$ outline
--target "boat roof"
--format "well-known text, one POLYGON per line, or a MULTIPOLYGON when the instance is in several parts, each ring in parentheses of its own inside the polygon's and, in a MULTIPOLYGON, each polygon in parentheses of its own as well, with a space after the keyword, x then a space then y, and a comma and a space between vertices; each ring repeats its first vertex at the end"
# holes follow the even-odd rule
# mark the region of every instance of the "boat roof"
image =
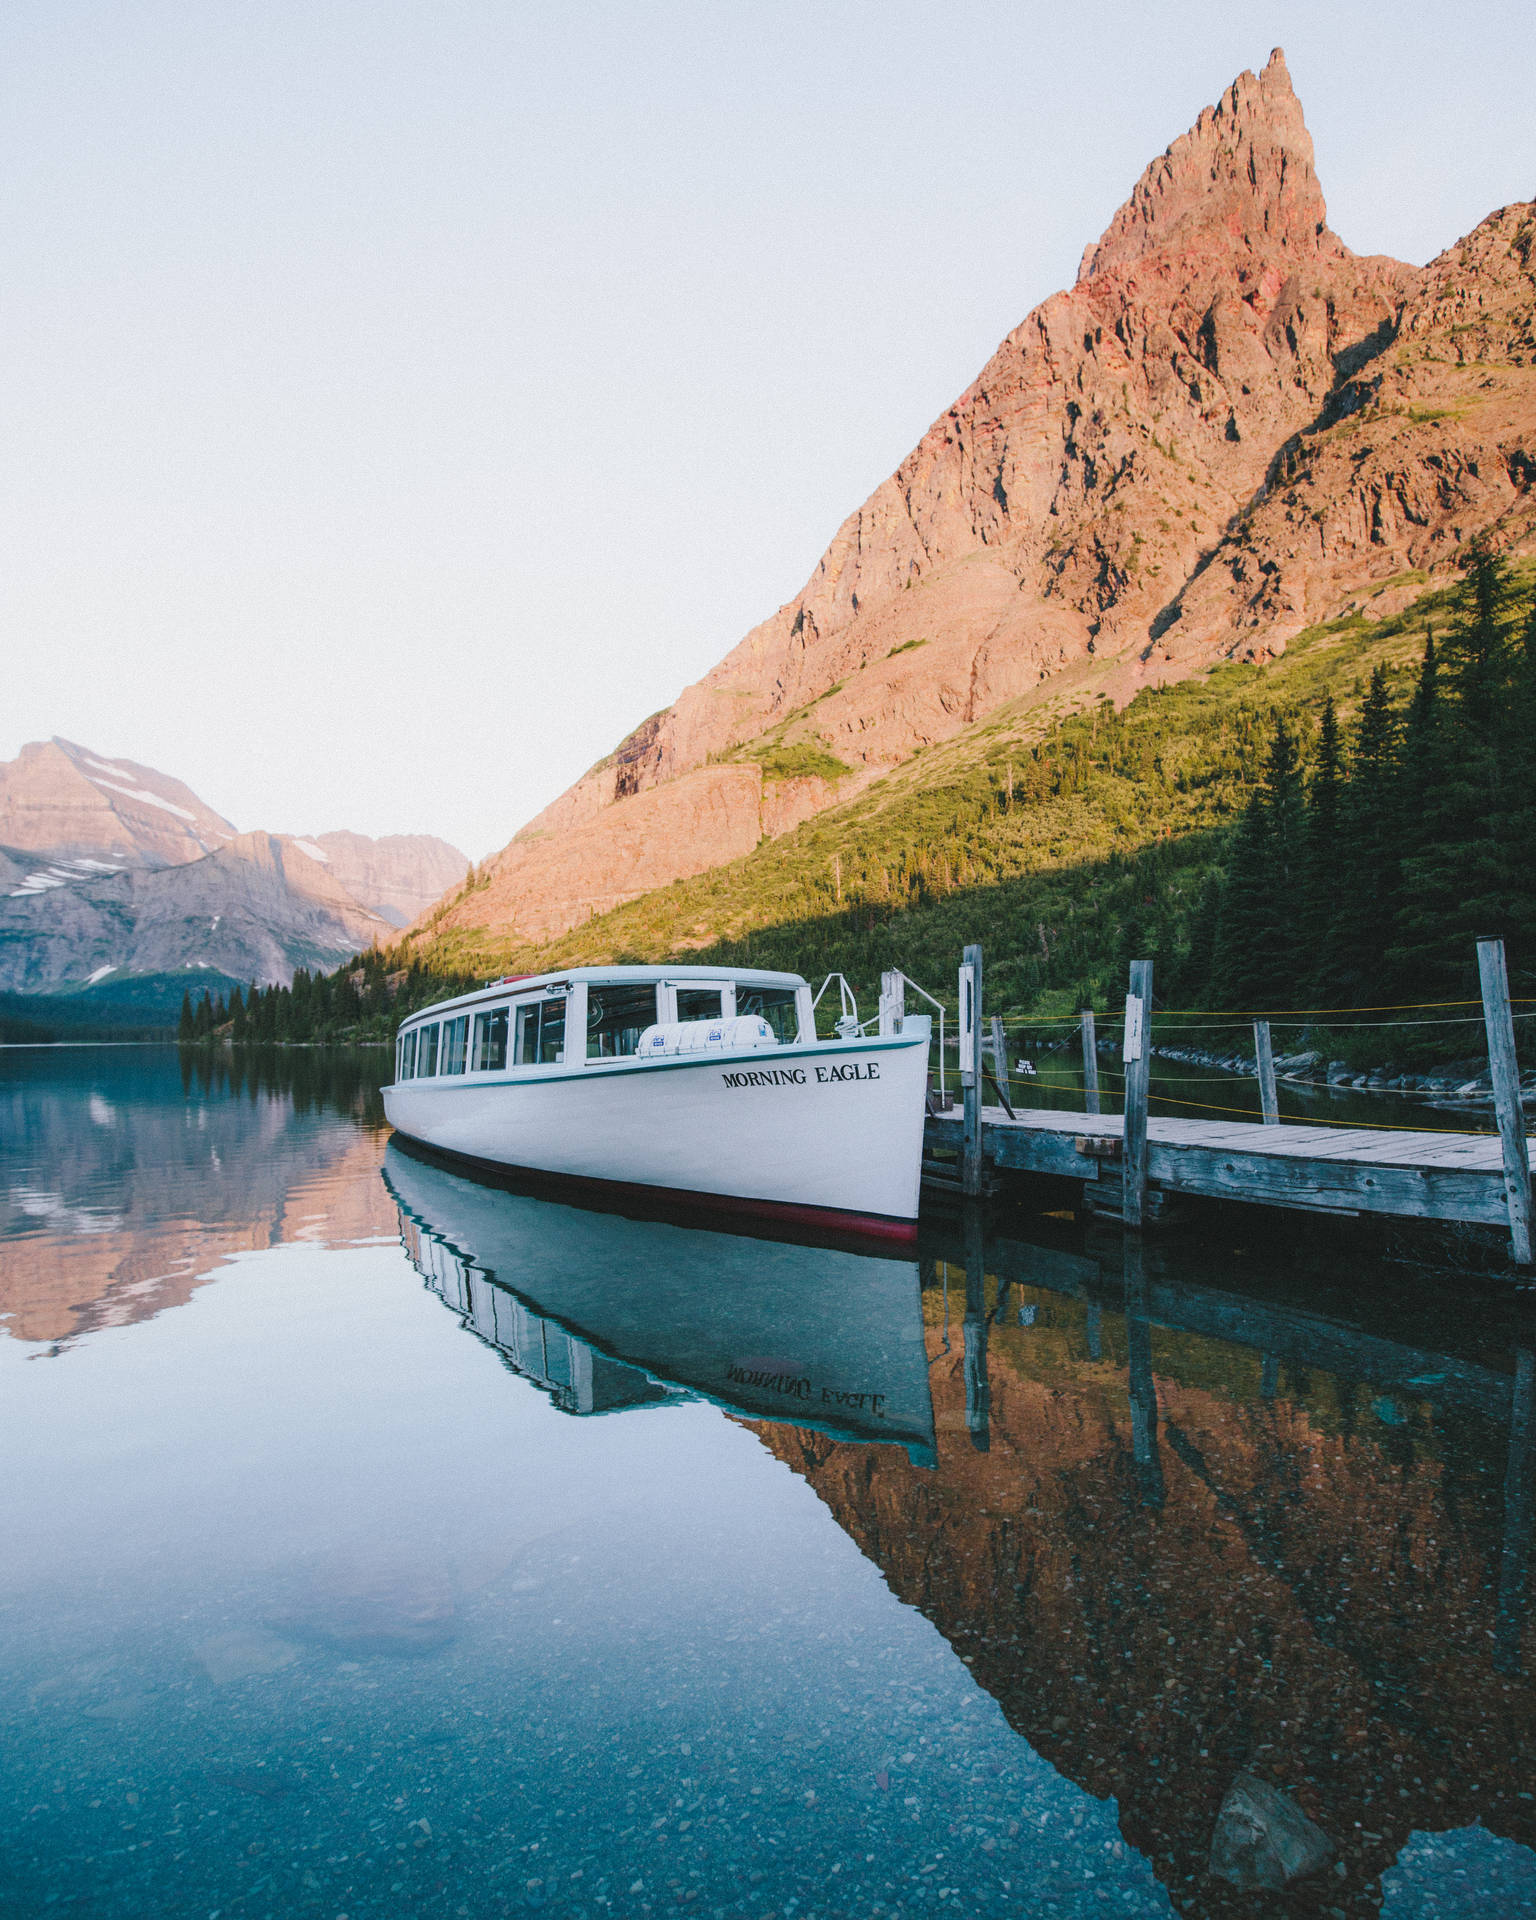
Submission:
POLYGON ((577 967, 530 975, 508 975, 471 992, 414 1011, 402 1020, 401 1029, 453 1009, 466 1008, 489 1001, 535 993, 550 986, 582 983, 605 984, 646 984, 704 982, 799 988, 808 984, 802 976, 794 973, 745 968, 685 966, 619 966, 577 967))

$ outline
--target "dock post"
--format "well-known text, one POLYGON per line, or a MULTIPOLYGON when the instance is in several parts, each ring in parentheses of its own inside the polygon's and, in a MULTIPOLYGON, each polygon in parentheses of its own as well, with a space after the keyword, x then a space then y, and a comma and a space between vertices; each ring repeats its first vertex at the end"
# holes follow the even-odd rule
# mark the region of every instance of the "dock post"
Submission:
POLYGON ((988 1029, 994 1067, 994 1077, 1005 1107, 1012 1111, 1012 1090, 1007 1058, 1006 1038, 1001 1017, 995 1014, 989 1018, 988 1029))
POLYGON ((1279 1124, 1278 1105, 1270 1026, 1269 1020, 1255 1020, 1254 1028, 1257 1068, 1263 1125, 1274 1126, 1279 1124))
POLYGON ((898 969, 882 972, 878 1008, 878 1030, 882 1038, 900 1034, 904 1018, 905 977, 898 969))
POLYGON ((1091 1007, 1081 1011, 1085 1112, 1096 1115, 1101 1111, 1096 1047, 1095 1016, 1091 1007))
POLYGON ((1126 1228, 1139 1233, 1144 1223, 1147 1180, 1147 1118, 1150 1065, 1150 1028, 1153 964, 1149 959, 1131 962, 1129 992, 1127 997, 1123 1047, 1124 1087, 1124 1151, 1123 1217, 1126 1228))
POLYGON ((1530 1164, 1519 1092, 1519 1074, 1510 1004, 1504 947, 1502 939, 1478 940, 1478 960, 1492 1084, 1503 1151, 1504 1175, 1512 1252, 1516 1265, 1532 1265, 1530 1164))
POLYGON ((981 945, 966 945, 959 973, 959 1060, 963 1094, 962 1192, 968 1199, 978 1197, 982 1190, 982 1020, 983 969, 981 945))

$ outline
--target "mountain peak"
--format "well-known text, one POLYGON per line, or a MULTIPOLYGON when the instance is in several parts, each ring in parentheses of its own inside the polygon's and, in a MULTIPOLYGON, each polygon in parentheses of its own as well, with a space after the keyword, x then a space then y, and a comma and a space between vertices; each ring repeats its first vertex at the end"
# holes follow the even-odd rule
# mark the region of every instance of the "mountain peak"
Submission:
POLYGON ((1193 127, 1152 161, 1098 243, 1085 251, 1078 278, 1080 288, 1105 275, 1164 261, 1187 273, 1190 252, 1208 252, 1228 259, 1235 252, 1285 253, 1301 257, 1345 251, 1327 228, 1326 207, 1315 172, 1312 142, 1280 48, 1275 48, 1260 75, 1245 69, 1215 104, 1202 110, 1193 127))

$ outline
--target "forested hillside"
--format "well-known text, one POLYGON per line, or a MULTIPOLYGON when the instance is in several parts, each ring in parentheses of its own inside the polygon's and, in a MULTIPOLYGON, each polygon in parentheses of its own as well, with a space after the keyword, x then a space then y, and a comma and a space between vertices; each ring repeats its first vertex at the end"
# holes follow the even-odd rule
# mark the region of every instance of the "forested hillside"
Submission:
POLYGON ((296 1038, 388 1029, 404 1008, 489 976, 590 962, 686 960, 844 972, 863 990, 894 965, 937 992, 951 988, 961 946, 979 939, 986 949, 989 1009, 1034 1014, 1117 1002, 1132 956, 1155 958, 1161 1000, 1183 1006, 1303 1009, 1473 993, 1472 940, 1480 932, 1504 934, 1518 990, 1536 987, 1536 893, 1529 862, 1536 770, 1536 604, 1531 579, 1476 551, 1460 582, 1376 623, 1361 613, 1306 633, 1270 666, 1228 664, 1115 710, 1105 701, 1051 722, 1006 711, 731 866, 659 889, 544 946, 514 946, 489 934, 429 925, 413 944, 413 970, 401 970, 399 953, 376 954, 325 980, 261 996, 260 1029, 296 1038))

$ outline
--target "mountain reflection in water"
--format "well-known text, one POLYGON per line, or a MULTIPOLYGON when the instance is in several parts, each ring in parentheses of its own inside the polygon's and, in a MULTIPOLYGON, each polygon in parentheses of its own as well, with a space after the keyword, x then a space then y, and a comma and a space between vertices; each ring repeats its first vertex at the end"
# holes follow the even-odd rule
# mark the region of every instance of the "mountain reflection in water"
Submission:
POLYGON ((304 1240, 334 1246, 370 1241, 392 1228, 393 1214, 375 1179, 384 1117, 378 1094, 379 1059, 335 1053, 323 1061, 308 1051, 121 1047, 6 1049, 0 1096, 0 1327, 16 1338, 64 1345, 99 1328, 136 1323, 184 1302, 235 1255, 304 1240))
MULTIPOLYGON (((1328 1837, 1331 1864, 1285 1890, 1288 1911, 1374 1914, 1396 1881, 1402 1911, 1457 1912, 1434 1892, 1435 1835, 1460 1828, 1536 1846, 1530 1735, 1536 1723, 1527 1586, 1536 1481, 1536 1360, 1500 1338, 1520 1331, 1519 1310, 1480 1302, 1494 1338, 1447 1341, 1439 1310, 1400 1296, 1374 1315, 1331 1319, 1303 1303, 1304 1285, 1247 1292, 1201 1280, 1192 1257, 1109 1235, 1090 1252, 970 1226, 925 1229, 920 1297, 907 1263, 779 1247, 563 1210, 489 1191, 391 1152, 387 1169, 413 1264, 466 1325, 574 1414, 656 1404, 685 1389, 710 1394, 807 1482, 900 1598, 932 1620, 1031 1746, 1089 1794, 1118 1802, 1121 1831, 1188 1912, 1250 1914, 1256 1895, 1210 1873, 1212 1839, 1225 1795, 1245 1775, 1284 1793, 1328 1837), (754 1406, 774 1386, 732 1390, 729 1355, 767 1345, 796 1356, 769 1364, 796 1378, 879 1381, 896 1416, 889 1433, 856 1416, 796 1419, 796 1405, 754 1406)), ((1527 1912, 1536 1898, 1536 1856, 1510 1853, 1465 1912, 1527 1912)))

